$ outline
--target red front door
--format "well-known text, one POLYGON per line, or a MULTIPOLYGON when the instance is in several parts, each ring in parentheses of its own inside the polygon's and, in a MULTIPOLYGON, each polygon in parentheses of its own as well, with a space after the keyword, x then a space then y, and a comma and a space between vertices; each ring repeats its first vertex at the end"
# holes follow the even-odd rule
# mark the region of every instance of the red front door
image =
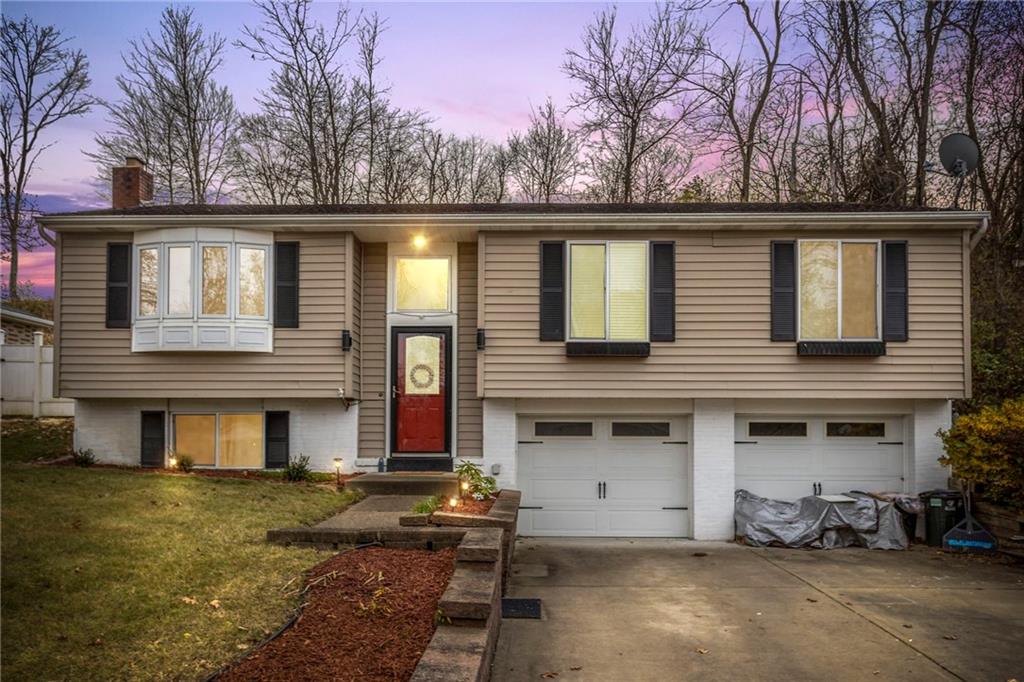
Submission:
POLYGON ((394 355, 393 370, 393 451, 409 453, 444 453, 448 451, 447 427, 448 423, 448 330, 393 331, 392 351, 394 355))

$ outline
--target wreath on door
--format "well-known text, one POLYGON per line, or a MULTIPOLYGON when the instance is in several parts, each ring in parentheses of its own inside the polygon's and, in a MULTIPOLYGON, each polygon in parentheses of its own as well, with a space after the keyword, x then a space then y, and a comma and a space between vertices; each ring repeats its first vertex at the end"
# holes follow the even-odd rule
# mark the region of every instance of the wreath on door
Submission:
POLYGON ((431 367, 425 364, 417 364, 409 371, 409 379, 415 388, 420 389, 425 389, 433 385, 435 377, 434 372, 431 367))

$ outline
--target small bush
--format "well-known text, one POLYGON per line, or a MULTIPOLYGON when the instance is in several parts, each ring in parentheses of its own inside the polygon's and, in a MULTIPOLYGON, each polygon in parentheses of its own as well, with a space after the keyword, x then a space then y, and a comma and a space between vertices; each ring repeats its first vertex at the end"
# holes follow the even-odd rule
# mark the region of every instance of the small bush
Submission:
POLYGON ((442 497, 440 495, 436 495, 417 502, 412 508, 412 512, 422 514, 431 514, 435 511, 442 505, 443 501, 442 497))
POLYGON ((83 467, 89 467, 94 465, 97 461, 92 449, 77 449, 72 454, 73 461, 76 466, 83 467))
POLYGON ((952 467, 954 475, 965 482, 977 484, 981 495, 991 502, 1006 505, 1015 509, 1024 510, 1024 397, 1006 401, 998 406, 985 407, 976 413, 960 416, 949 431, 939 431, 947 454, 939 459, 941 463, 952 467))
POLYGON ((286 480, 294 482, 302 482, 309 481, 313 478, 309 463, 309 456, 301 455, 297 458, 289 461, 284 470, 284 475, 286 480))
POLYGON ((490 476, 484 476, 479 465, 465 460, 456 467, 455 472, 458 475, 460 483, 465 482, 469 483, 468 491, 476 500, 483 500, 492 497, 497 490, 497 486, 495 478, 490 476))
POLYGON ((194 467, 194 459, 188 455, 181 455, 176 457, 176 469, 185 473, 191 472, 194 467))

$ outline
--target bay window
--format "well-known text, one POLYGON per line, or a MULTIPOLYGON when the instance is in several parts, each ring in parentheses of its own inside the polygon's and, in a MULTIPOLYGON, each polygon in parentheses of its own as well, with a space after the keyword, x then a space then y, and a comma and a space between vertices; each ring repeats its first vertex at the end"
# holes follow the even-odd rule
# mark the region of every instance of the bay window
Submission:
POLYGON ((177 228, 136 233, 134 242, 136 246, 135 315, 133 322, 132 348, 135 352, 169 350, 225 350, 267 352, 272 351, 272 337, 270 269, 273 238, 270 233, 230 229, 177 228))
POLYGON ((648 341, 648 246, 646 242, 611 241, 607 242, 569 242, 569 340, 629 341, 648 341))
POLYGON ((801 341, 832 340, 876 340, 880 338, 879 323, 879 243, 875 241, 803 240, 799 243, 798 287, 799 291, 798 321, 799 337, 801 341))

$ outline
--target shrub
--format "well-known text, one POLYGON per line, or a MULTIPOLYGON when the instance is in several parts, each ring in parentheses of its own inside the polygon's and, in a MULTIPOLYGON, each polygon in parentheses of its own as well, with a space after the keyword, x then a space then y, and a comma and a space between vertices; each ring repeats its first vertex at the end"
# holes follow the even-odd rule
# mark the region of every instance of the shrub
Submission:
POLYGON ((413 506, 411 511, 414 513, 425 514, 431 514, 435 511, 442 505, 443 501, 442 497, 438 495, 427 498, 418 502, 413 506))
POLYGON ((95 464, 97 460, 92 450, 90 449, 78 449, 72 452, 72 458, 75 465, 81 467, 89 467, 95 464))
POLYGON ((298 458, 289 461, 284 470, 286 480, 294 482, 303 482, 311 480, 313 476, 309 464, 309 457, 301 454, 298 458))
POLYGON ((180 471, 186 473, 191 472, 194 467, 194 459, 188 455, 181 455, 176 457, 177 461, 176 468, 180 471))
POLYGON ((1006 400, 1001 405, 985 407, 976 413, 960 416, 948 431, 939 431, 947 454, 939 459, 941 463, 952 467, 954 475, 961 480, 978 485, 980 494, 992 502, 1024 511, 1024 398, 1006 400))
POLYGON ((483 475, 482 470, 477 464, 463 460, 455 470, 459 478, 460 482, 468 482, 469 486, 468 491, 475 499, 480 500, 490 498, 497 490, 497 485, 494 477, 483 475))

